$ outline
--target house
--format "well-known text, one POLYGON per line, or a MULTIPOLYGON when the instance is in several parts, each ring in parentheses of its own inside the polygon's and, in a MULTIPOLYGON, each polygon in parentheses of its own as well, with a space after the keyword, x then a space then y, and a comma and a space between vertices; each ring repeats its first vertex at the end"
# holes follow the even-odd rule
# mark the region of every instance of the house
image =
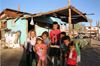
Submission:
MULTIPOLYGON (((99 28, 96 26, 92 26, 91 29, 91 33, 93 33, 97 32, 100 28, 99 28)), ((87 30, 88 33, 90 33, 90 26, 87 26, 83 29, 87 30)), ((100 33, 100 32, 99 31, 99 33, 100 33)))
POLYGON ((57 21, 60 26, 60 22, 55 19, 56 18, 50 17, 37 17, 25 19, 21 19, 21 17, 23 17, 27 15, 32 15, 29 13, 23 12, 11 9, 7 9, 3 10, 3 11, 0 15, 1 27, 2 29, 7 28, 12 30, 10 31, 16 31, 20 30, 21 31, 20 44, 24 44, 25 45, 26 44, 26 40, 27 40, 29 34, 27 33, 32 29, 34 29, 36 32, 36 36, 38 36, 43 35, 41 34, 45 31, 48 31, 48 33, 51 29, 52 31, 52 22, 56 21, 56 23, 57 21), (30 23, 33 18, 34 25, 30 25, 30 23))
MULTIPOLYGON (((94 26, 92 26, 91 29, 91 34, 97 36, 99 33, 100 35, 100 27, 94 26)), ((87 30, 87 33, 90 34, 90 26, 87 26, 83 29, 87 30)))

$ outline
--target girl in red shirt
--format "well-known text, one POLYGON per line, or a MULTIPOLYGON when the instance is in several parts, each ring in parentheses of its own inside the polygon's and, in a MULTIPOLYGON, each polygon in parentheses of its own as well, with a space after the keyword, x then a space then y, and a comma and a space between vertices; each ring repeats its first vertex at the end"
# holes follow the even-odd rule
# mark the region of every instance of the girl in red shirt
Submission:
POLYGON ((44 43, 42 38, 41 37, 37 37, 35 49, 36 52, 36 56, 38 60, 38 62, 37 66, 40 66, 41 64, 41 59, 42 61, 42 66, 44 66, 44 63, 46 51, 46 47, 44 43))

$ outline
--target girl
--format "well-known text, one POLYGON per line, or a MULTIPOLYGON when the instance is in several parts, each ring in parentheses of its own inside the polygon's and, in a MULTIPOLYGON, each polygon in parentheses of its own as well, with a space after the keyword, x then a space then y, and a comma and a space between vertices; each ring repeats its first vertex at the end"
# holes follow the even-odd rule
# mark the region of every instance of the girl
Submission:
MULTIPOLYGON (((65 54, 69 49, 69 45, 71 41, 69 36, 65 36, 64 38, 63 36, 63 40, 65 45, 65 54)), ((76 66, 78 66, 78 62, 80 62, 80 49, 77 43, 75 43, 76 47, 75 51, 77 52, 77 62, 76 66)))
POLYGON ((29 66, 31 65, 34 66, 35 63, 35 52, 33 51, 34 50, 34 47, 36 42, 36 37, 35 36, 36 34, 35 34, 35 31, 33 29, 29 31, 30 37, 27 39, 27 46, 26 46, 26 49, 27 49, 27 66, 29 66), (33 61, 33 63, 31 61, 33 61), (32 59, 29 59, 32 58, 32 59), (30 63, 31 62, 31 64, 30 63), (31 56, 32 56, 32 57, 31 56))
POLYGON ((37 37, 35 49, 36 53, 36 56, 38 60, 38 64, 36 65, 40 66, 41 64, 41 59, 42 61, 42 66, 44 66, 44 63, 46 51, 46 47, 44 43, 42 38, 41 37, 37 37))
POLYGON ((45 58, 44 64, 45 63, 44 65, 47 66, 47 56, 46 55, 49 54, 49 50, 48 47, 49 49, 49 44, 50 42, 48 36, 48 32, 46 31, 42 33, 42 37, 45 45, 46 45, 47 49, 46 53, 45 58))

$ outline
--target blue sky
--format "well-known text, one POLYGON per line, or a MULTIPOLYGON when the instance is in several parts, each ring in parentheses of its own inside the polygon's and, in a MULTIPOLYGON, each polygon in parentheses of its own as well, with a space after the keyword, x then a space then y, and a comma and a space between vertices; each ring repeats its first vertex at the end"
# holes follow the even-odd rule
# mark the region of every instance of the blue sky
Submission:
MULTIPOLYGON (((8 8, 18 10, 18 4, 20 4, 20 11, 26 12, 34 14, 35 13, 40 13, 42 10, 42 12, 46 12, 57 9, 68 6, 68 0, 0 0, 0 14, 3 10, 4 9, 8 8)), ((87 17, 93 19, 93 21, 92 25, 95 26, 96 26, 96 21, 100 20, 100 0, 69 0, 71 1, 71 5, 78 9, 79 10, 83 13, 87 13, 88 14, 93 13, 96 15, 87 15, 87 17)), ((90 26, 90 24, 89 23, 85 23, 83 22, 86 26, 90 26)))

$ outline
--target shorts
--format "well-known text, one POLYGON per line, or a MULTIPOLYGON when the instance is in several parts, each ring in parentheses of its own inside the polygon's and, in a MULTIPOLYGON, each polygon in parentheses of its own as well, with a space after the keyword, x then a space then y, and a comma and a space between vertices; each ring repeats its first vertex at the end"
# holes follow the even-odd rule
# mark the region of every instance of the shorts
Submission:
POLYGON ((67 64, 67 66, 77 66, 75 65, 71 65, 67 64))
POLYGON ((36 59, 41 60, 45 60, 45 57, 39 58, 39 57, 36 59))
POLYGON ((77 63, 81 62, 81 55, 80 55, 78 56, 77 57, 77 63))
MULTIPOLYGON (((58 48, 50 47, 50 49, 49 56, 53 56, 58 57, 60 56, 60 48, 58 48)), ((52 42, 51 45, 54 45, 52 42)))

